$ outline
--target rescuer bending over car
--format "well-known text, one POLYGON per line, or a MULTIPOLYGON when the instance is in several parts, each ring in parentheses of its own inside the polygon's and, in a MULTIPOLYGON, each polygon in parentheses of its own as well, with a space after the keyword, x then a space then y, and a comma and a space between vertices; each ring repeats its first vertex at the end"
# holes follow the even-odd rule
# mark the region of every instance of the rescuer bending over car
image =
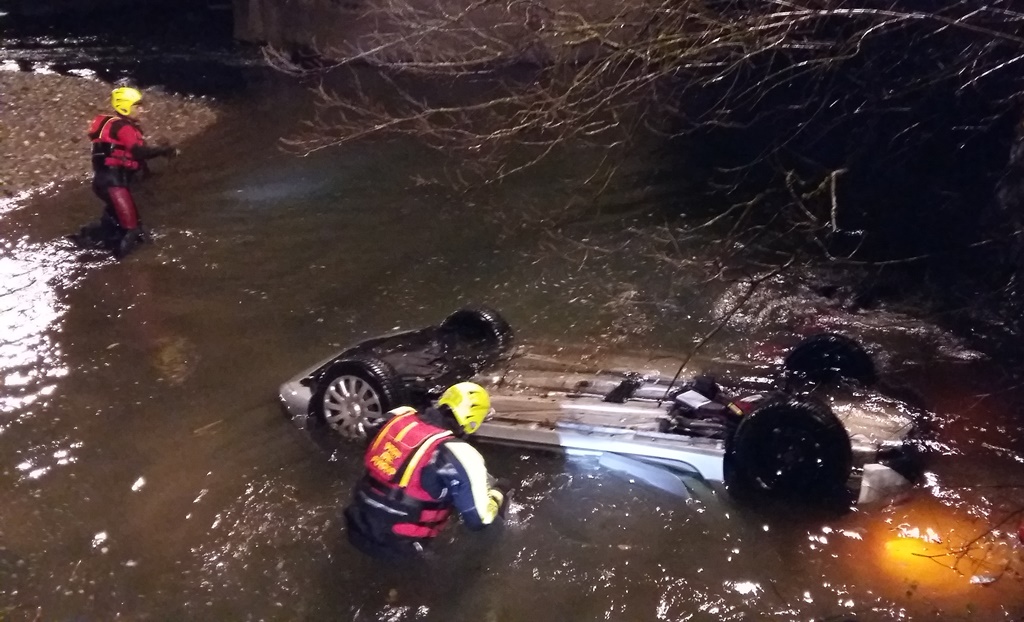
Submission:
POLYGON ((415 556, 443 529, 454 509, 468 528, 478 530, 492 524, 503 515, 509 496, 509 487, 489 477, 483 457, 476 449, 461 439, 475 432, 491 412, 490 397, 482 387, 472 382, 462 382, 448 388, 437 401, 437 405, 420 413, 410 407, 394 408, 372 441, 364 457, 366 473, 355 489, 352 502, 345 510, 348 538, 355 547, 371 556, 389 558, 415 556))
POLYGON ((146 145, 137 117, 141 109, 142 93, 134 88, 122 87, 112 90, 111 103, 116 115, 100 114, 93 119, 87 134, 92 143, 93 191, 106 204, 100 220, 85 226, 76 234, 68 237, 81 248, 102 248, 110 251, 119 259, 125 257, 140 243, 146 240, 147 236, 140 223, 137 209, 130 191, 130 186, 137 172, 146 170, 146 160, 158 157, 175 157, 177 148, 164 144, 154 147, 146 145))

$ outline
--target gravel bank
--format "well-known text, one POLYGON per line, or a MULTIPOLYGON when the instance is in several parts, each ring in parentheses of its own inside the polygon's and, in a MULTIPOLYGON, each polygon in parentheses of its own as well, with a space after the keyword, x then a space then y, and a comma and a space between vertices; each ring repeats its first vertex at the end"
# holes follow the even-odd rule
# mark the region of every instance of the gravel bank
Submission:
MULTIPOLYGON (((0 71, 0 200, 55 182, 91 179, 90 143, 86 135, 91 120, 98 113, 112 111, 109 104, 111 85, 98 81, 59 75, 0 71)), ((147 139, 151 144, 162 137, 179 146, 208 128, 218 119, 217 106, 208 100, 170 95, 153 90, 144 90, 146 108, 142 122, 147 139)))

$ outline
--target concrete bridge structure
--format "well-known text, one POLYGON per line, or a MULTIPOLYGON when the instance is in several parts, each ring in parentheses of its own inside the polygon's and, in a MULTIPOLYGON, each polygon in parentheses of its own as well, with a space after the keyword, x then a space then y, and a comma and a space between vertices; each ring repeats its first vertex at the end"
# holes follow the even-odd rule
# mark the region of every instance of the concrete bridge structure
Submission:
MULTIPOLYGON (((163 19, 167 11, 217 11, 232 14, 234 38, 245 42, 266 43, 283 47, 295 46, 325 49, 335 45, 361 49, 372 45, 375 35, 395 29, 395 24, 388 17, 387 10, 374 10, 387 6, 382 0, 0 0, 0 15, 21 16, 46 19, 74 19, 106 13, 131 12, 133 19, 146 19, 146 13, 152 10, 155 20, 163 19)), ((503 2, 477 12, 474 22, 485 27, 501 23, 506 27, 521 28, 524 24, 524 16, 511 14, 503 2)), ((589 12, 596 6, 615 4, 605 0, 550 0, 549 4, 560 5, 571 2, 574 9, 589 12)), ((425 10, 442 2, 450 9, 462 8, 458 0, 406 0, 406 4, 414 7, 421 3, 425 10)), ((401 56, 401 50, 393 50, 401 56)))
POLYGON ((5 0, 0 2, 0 13, 19 16, 50 16, 71 13, 87 12, 128 5, 127 0, 112 0, 108 3, 97 0, 5 0))
POLYGON ((0 0, 0 12, 18 16, 37 17, 47 17, 70 16, 118 10, 135 10, 151 8, 170 9, 179 7, 196 8, 208 8, 218 10, 230 10, 232 0, 0 0))
POLYGON ((355 35, 362 29, 359 25, 360 18, 367 8, 367 3, 373 0, 233 0, 235 38, 240 40, 278 45, 330 45, 339 43, 355 35))
POLYGON ((68 19, 110 13, 131 12, 134 19, 150 10, 157 14, 172 10, 193 11, 230 11, 233 15, 235 37, 242 41, 280 45, 311 45, 315 42, 326 45, 349 40, 353 35, 366 30, 357 24, 371 0, 0 0, 0 16, 7 16, 46 19, 68 19))

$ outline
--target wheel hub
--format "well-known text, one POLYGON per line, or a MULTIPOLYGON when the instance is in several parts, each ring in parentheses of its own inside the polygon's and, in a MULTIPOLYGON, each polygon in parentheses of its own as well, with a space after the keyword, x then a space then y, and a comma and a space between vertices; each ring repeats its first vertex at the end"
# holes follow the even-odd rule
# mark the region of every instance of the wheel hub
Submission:
POLYGON ((343 437, 359 440, 367 438, 367 424, 383 418, 381 399, 376 389, 361 377, 352 375, 342 375, 331 381, 326 390, 324 398, 324 419, 331 428, 343 437))

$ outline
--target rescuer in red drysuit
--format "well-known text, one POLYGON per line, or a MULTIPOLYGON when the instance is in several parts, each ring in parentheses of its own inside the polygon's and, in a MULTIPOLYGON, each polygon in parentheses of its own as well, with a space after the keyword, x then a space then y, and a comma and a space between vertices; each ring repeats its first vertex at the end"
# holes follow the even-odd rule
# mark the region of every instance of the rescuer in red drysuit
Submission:
POLYGON ((111 103, 117 115, 100 114, 94 118, 88 132, 92 145, 93 191, 106 205, 100 221, 84 226, 78 234, 71 236, 72 240, 81 247, 106 248, 119 258, 125 257, 140 243, 148 237, 141 226, 137 210, 129 187, 137 171, 146 171, 146 160, 157 157, 175 157, 178 149, 168 145, 152 147, 146 145, 141 128, 133 114, 133 106, 141 109, 142 94, 135 88, 123 87, 112 90, 111 103))
POLYGON ((428 408, 422 414, 409 407, 395 408, 372 441, 365 455, 366 474, 357 486, 352 502, 345 511, 348 538, 355 547, 371 556, 391 559, 418 556, 424 548, 446 525, 454 510, 468 528, 479 531, 502 516, 509 499, 509 487, 488 475, 483 458, 476 449, 460 439, 475 432, 491 410, 488 393, 476 383, 462 382, 447 389, 434 408, 428 408))

